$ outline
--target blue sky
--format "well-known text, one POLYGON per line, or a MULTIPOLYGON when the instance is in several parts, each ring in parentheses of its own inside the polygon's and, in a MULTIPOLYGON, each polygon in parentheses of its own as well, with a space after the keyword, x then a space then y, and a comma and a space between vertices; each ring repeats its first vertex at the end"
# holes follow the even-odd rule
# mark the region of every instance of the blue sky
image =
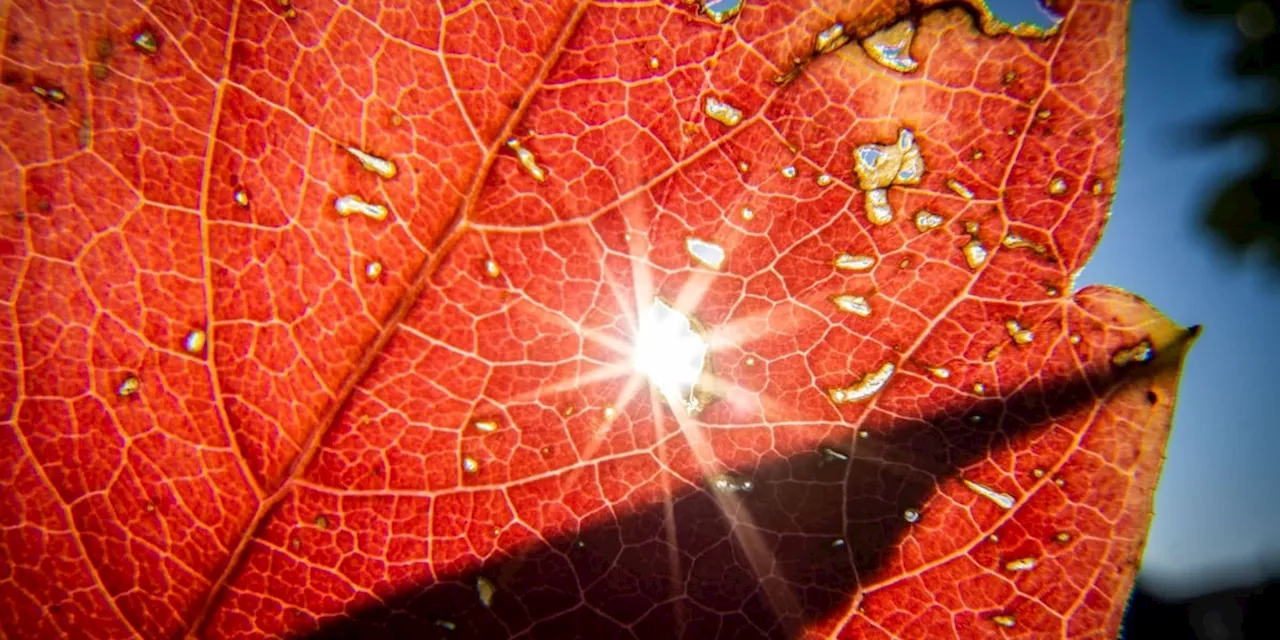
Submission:
MULTIPOLYGON (((1157 493, 1154 519, 1143 563, 1142 579, 1157 593, 1175 598, 1261 578, 1280 569, 1280 431, 1269 406, 1280 394, 1280 343, 1274 332, 1280 310, 1280 279, 1258 261, 1234 259, 1199 224, 1214 189, 1250 163, 1257 151, 1247 143, 1204 148, 1192 139, 1196 124, 1245 104, 1252 93, 1229 73, 1232 49, 1239 34, 1229 20, 1211 23, 1184 18, 1174 0, 1134 0, 1131 16, 1123 150, 1117 196, 1102 242, 1076 284, 1114 284, 1144 296, 1178 323, 1205 325, 1184 369, 1168 456, 1157 493)), ((994 11, 1011 21, 1036 17, 1035 0, 988 0, 994 11)))

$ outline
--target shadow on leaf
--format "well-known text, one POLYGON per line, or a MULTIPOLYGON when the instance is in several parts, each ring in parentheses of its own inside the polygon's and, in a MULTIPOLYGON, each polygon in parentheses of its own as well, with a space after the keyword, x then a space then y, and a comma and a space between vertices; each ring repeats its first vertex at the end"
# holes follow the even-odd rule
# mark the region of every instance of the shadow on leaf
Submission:
POLYGON ((927 511, 913 525, 903 513, 924 504, 942 481, 1012 440, 1031 435, 1121 386, 1148 384, 1155 371, 1176 366, 1198 330, 1193 327, 1150 362, 1042 384, 1003 399, 995 398, 939 414, 928 420, 862 425, 873 435, 829 447, 848 456, 814 451, 738 472, 755 483, 750 492, 737 494, 742 513, 723 509, 711 492, 693 491, 676 496, 670 507, 661 503, 596 524, 578 535, 546 540, 518 554, 488 562, 476 571, 405 589, 382 605, 319 621, 320 629, 309 637, 321 638, 794 638, 806 624, 846 610, 862 585, 874 585, 896 573, 888 560, 909 527, 928 524, 927 511), (742 539, 764 543, 764 578, 758 577, 742 539), (482 577, 496 587, 486 607, 478 596, 477 581, 482 577), (675 527, 675 548, 668 544, 668 507, 675 527), (753 522, 752 535, 740 535, 747 522, 753 522))

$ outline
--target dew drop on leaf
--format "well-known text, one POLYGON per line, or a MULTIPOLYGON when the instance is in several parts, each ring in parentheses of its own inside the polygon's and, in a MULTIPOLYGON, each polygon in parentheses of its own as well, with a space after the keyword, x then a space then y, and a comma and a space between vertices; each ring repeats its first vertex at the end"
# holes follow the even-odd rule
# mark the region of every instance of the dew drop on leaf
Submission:
POLYGON ((1065 544, 1071 540, 1070 534, 1066 532, 1058 532, 1054 537, 1054 541, 1065 544))
POLYGON ((723 24, 734 18, 741 10, 745 0, 701 0, 700 5, 700 12, 706 15, 713 22, 717 24, 723 24))
POLYGON ((437 627, 450 632, 455 631, 457 627, 456 624, 449 620, 443 619, 434 621, 434 625, 437 627))
POLYGON ((60 105, 65 103, 67 99, 67 94, 61 88, 55 87, 47 87, 40 85, 32 85, 32 92, 39 96, 47 102, 60 105))
POLYGON ((376 221, 381 221, 387 219, 388 211, 386 207, 380 204, 368 203, 358 196, 349 194, 337 198, 334 203, 334 208, 340 217, 346 218, 355 212, 376 221))
POLYGON ((926 210, 920 210, 915 217, 915 225, 918 231, 922 233, 940 227, 944 222, 942 216, 932 213, 926 210))
POLYGON ((743 220, 751 220, 754 218, 755 214, 754 210, 750 207, 743 207, 740 214, 743 220))
POLYGON ((881 65, 892 70, 902 72, 910 72, 916 69, 919 64, 910 56, 910 49, 915 33, 915 28, 912 22, 903 20, 868 37, 863 42, 863 47, 871 58, 881 65))
POLYGON ((789 165, 782 168, 780 172, 783 177, 787 179, 792 179, 796 177, 797 171, 795 167, 791 165, 789 165))
POLYGON ((865 203, 866 215, 869 222, 878 226, 888 225, 893 219, 893 211, 887 197, 887 191, 884 189, 874 189, 866 192, 865 199, 865 203))
POLYGON ((742 112, 728 103, 720 100, 714 97, 707 97, 704 103, 704 114, 727 127, 733 127, 740 123, 743 117, 742 112))
POLYGON ((1002 245, 1011 249, 1027 248, 1039 254, 1044 254, 1047 250, 1044 245, 1030 241, 1015 233, 1009 233, 1002 238, 1002 245))
POLYGON ((931 367, 927 370, 932 376, 938 379, 943 380, 949 379, 951 375, 949 369, 942 367, 931 367))
POLYGON ((1043 478, 1045 474, 1044 470, 1040 468, 1036 468, 1031 472, 1035 478, 1043 478))
POLYGON ((961 197, 967 200, 973 199, 974 195, 972 191, 967 186, 955 179, 948 179, 946 185, 948 188, 961 197))
POLYGON ((121 397, 127 397, 136 394, 140 388, 140 380, 136 376, 130 375, 121 382, 117 389, 117 394, 121 397))
POLYGON ((479 600, 482 605, 487 608, 491 606, 492 600, 496 592, 496 585, 485 576, 478 576, 476 580, 476 587, 479 600))
POLYGON ((818 33, 815 37, 813 50, 815 55, 830 53, 841 47, 848 42, 849 38, 845 33, 844 24, 837 22, 818 33))
POLYGON ((974 392, 979 395, 985 394, 986 390, 986 384, 979 382, 974 384, 972 388, 974 392))
POLYGON ((1065 194, 1068 188, 1065 179, 1060 176, 1055 176, 1050 182, 1047 188, 1048 194, 1056 196, 1065 194))
POLYGON ((659 58, 655 57, 650 57, 648 61, 648 65, 650 69, 656 70, 660 67, 660 62, 659 58))
POLYGON ((1144 340, 1133 346, 1118 351, 1112 358, 1112 363, 1118 367, 1124 367, 1134 363, 1144 363, 1150 361, 1154 355, 1154 351, 1149 341, 1144 340))
POLYGON ((834 549, 842 548, 846 546, 846 541, 842 538, 838 538, 832 541, 831 546, 834 549))
POLYGON ((871 309, 868 303, 864 297, 846 293, 837 295, 831 297, 831 301, 842 311, 863 317, 867 317, 871 315, 871 309))
POLYGON ((397 173, 397 168, 394 162, 368 153, 352 146, 345 147, 352 156, 356 158, 364 170, 371 172, 385 179, 393 178, 397 173))
POLYGON ((1078 345, 1081 343, 1082 339, 1080 335, 1081 334, 1073 333, 1069 335, 1069 342, 1073 345, 1078 345))
POLYGON ((901 128, 896 144, 885 145, 872 143, 858 146, 853 150, 854 170, 859 180, 860 188, 867 191, 886 188, 892 185, 911 185, 918 184, 925 170, 925 165, 913 132, 907 128, 901 128))
POLYGON ((848 455, 841 451, 831 447, 822 447, 818 450, 825 460, 830 461, 848 461, 849 459, 848 455))
POLYGON ((157 53, 159 45, 159 41, 153 32, 148 29, 144 29, 135 33, 131 41, 133 46, 138 50, 148 55, 153 55, 157 53))
POLYGON ((1015 627, 1016 623, 1014 616, 1010 614, 1000 614, 991 617, 991 621, 995 624, 1002 627, 1009 628, 1015 627))
POLYGON ((972 491, 996 504, 1003 509, 1007 510, 1011 509, 1015 506, 1016 502, 1015 498, 1009 494, 997 491, 985 485, 966 479, 962 479, 963 484, 972 491))
POLYGON ((491 259, 487 259, 483 266, 486 275, 491 278, 498 278, 501 274, 501 268, 495 260, 491 259))
POLYGON ((695 262, 714 270, 720 270, 723 265, 726 255, 725 250, 720 245, 697 238, 686 238, 686 251, 695 262))
POLYGON ((817 176, 815 180, 816 184, 820 187, 824 187, 828 186, 832 184, 833 180, 832 176, 826 173, 824 173, 817 176))
POLYGON ((975 238, 966 243, 962 249, 962 252, 969 268, 976 270, 984 264, 988 256, 988 250, 975 238))
POLYGON ((1033 569, 1036 565, 1036 559, 1031 557, 1026 557, 1013 560, 1006 563, 1005 568, 1009 571, 1027 571, 1033 569))
POLYGON ((712 478, 710 484, 710 488, 716 492, 729 494, 736 493, 750 493, 754 488, 754 484, 752 481, 730 473, 721 473, 712 478))
POLYGON ((1006 331, 1014 342, 1019 345, 1025 345, 1034 341, 1034 333, 1030 330, 1022 327, 1016 319, 1011 319, 1006 322, 1006 331))
POLYGON ((370 261, 365 268, 365 275, 370 280, 377 280, 383 272, 383 266, 381 262, 377 261, 370 261))
POLYGON ((918 522, 921 516, 920 511, 914 508, 908 508, 903 513, 904 520, 909 523, 914 523, 918 522))
POLYGON ((864 271, 869 269, 876 263, 873 257, 865 255, 855 255, 842 252, 833 259, 833 266, 838 269, 849 271, 864 271))
POLYGON ((473 458, 469 456, 465 456, 462 461, 462 468, 467 473, 476 473, 479 469, 479 463, 473 458))
POLYGON ((886 362, 877 370, 867 374, 854 384, 843 388, 828 388, 828 394, 833 403, 838 405, 863 401, 871 397, 883 389, 896 369, 893 363, 886 362))
POLYGON ((248 194, 246 190, 242 188, 239 188, 234 191, 233 196, 234 202, 242 208, 246 208, 249 206, 250 202, 248 194))
POLYGON ((744 174, 748 172, 750 168, 750 164, 745 161, 738 161, 737 166, 738 171, 744 174))
POLYGON ((475 429, 484 433, 490 433, 495 432, 498 428, 498 424, 496 421, 488 419, 481 419, 473 422, 475 429))
POLYGON ((517 138, 511 138, 506 141, 506 146, 516 154, 518 162, 525 171, 539 183, 546 181, 546 170, 538 163, 534 153, 523 146, 517 138))
POLYGON ((184 350, 192 354, 200 353, 204 349, 206 341, 206 333, 202 330, 197 329, 189 332, 183 341, 184 350))

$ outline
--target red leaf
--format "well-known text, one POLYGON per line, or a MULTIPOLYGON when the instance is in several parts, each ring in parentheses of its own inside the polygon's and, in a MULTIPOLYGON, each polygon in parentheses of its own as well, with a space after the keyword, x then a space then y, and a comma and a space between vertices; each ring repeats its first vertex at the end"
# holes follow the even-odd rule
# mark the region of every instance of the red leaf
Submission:
POLYGON ((485 637, 925 637, 1115 635, 1141 552, 1183 352, 1193 338, 1133 295, 1097 286, 1063 297, 1100 236, 1117 170, 1126 5, 1059 0, 1060 32, 1011 34, 984 11, 949 2, 748 2, 739 16, 721 14, 734 0, 666 4, 265 2, 130 5, 80 1, 7 4, 0 111, 0 263, 3 430, 0 632, 11 637, 248 637, 325 634, 485 637), (635 346, 653 308, 691 317, 711 351, 685 384, 648 382, 632 365, 678 354, 675 337, 635 346), (909 36, 912 24, 911 62, 875 48, 909 36))

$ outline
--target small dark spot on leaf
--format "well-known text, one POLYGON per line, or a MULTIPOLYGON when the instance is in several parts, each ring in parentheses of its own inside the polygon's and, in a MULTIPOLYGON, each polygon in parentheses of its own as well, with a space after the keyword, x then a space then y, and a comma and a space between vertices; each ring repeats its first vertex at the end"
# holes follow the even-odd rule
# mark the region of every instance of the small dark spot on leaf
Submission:
POLYGON ((17 33, 12 33, 8 39, 11 46, 16 46, 20 44, 22 40, 20 35, 17 33))
POLYGON ((37 203, 37 208, 42 212, 48 212, 51 208, 51 204, 49 200, 45 199, 40 199, 37 203))
POLYGON ((95 45, 96 54, 100 60, 107 60, 114 52, 114 45, 110 38, 105 37, 97 39, 95 45))
POLYGON ((1154 405, 1159 401, 1159 397, 1157 393, 1153 390, 1148 390, 1146 393, 1146 399, 1149 404, 1154 405))
POLYGON ((329 521, 327 517, 323 515, 317 515, 314 522, 316 526, 322 529, 327 529, 329 525, 329 521))
POLYGON ((91 66, 91 73, 93 78, 100 81, 105 81, 108 76, 108 71, 106 65, 96 63, 91 66))

